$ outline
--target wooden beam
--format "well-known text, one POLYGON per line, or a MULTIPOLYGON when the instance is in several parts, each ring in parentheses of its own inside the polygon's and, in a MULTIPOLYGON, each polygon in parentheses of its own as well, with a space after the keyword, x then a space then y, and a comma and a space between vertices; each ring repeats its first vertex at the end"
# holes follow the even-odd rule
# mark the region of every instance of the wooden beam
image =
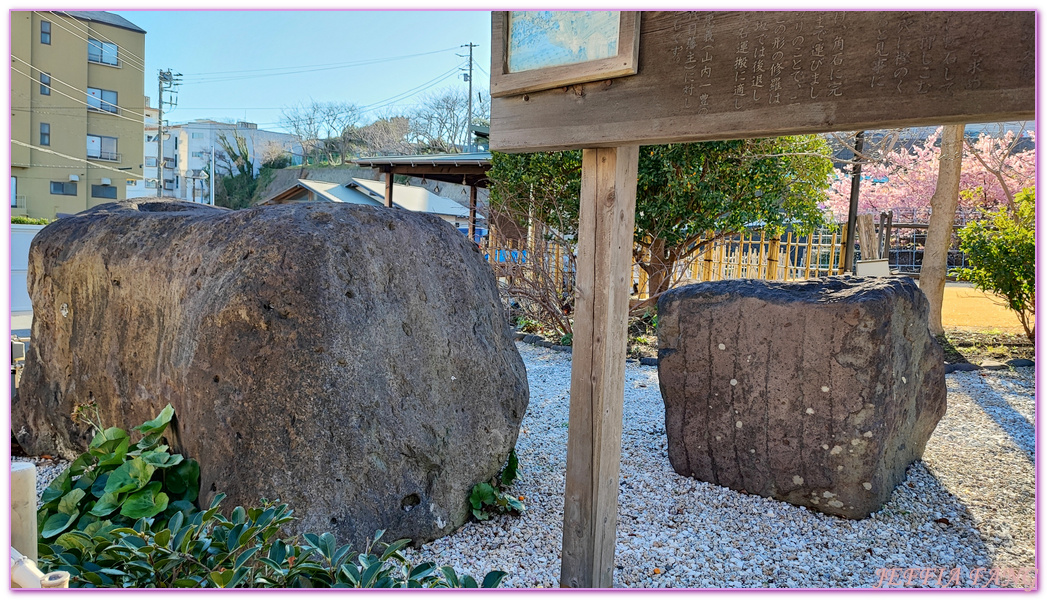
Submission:
POLYGON ((638 159, 638 146, 584 150, 578 240, 577 274, 568 448, 561 572, 561 587, 611 587, 613 575, 624 389, 624 377, 638 159))
POLYGON ((470 186, 469 203, 469 212, 468 237, 471 242, 475 242, 476 206, 477 208, 477 189, 475 185, 470 186))
POLYGON ((385 176, 385 205, 388 209, 393 207, 393 183, 394 175, 392 172, 386 171, 385 176))
POLYGON ((639 66, 636 75, 492 99, 491 149, 508 152, 570 149, 733 139, 867 129, 1034 119, 1035 111, 1036 14, 1032 11, 934 12, 869 11, 734 11, 645 11, 640 20, 639 66))
POLYGON ((459 184, 463 175, 485 175, 489 167, 477 165, 467 165, 457 166, 449 165, 445 166, 411 165, 392 165, 389 169, 396 174, 415 176, 447 175, 457 176, 459 184))

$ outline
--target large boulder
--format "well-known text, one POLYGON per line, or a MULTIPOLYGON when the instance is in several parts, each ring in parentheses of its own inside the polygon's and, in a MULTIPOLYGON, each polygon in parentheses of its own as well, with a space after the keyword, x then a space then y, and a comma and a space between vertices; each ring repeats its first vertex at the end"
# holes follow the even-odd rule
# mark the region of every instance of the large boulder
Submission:
POLYGON ((34 311, 30 350, 17 398, 12 404, 12 430, 25 451, 70 457, 88 445, 88 431, 70 418, 75 407, 95 402, 105 426, 131 427, 152 418, 169 402, 175 407, 174 447, 201 463, 201 503, 206 505, 217 492, 227 493, 226 507, 278 498, 296 509, 298 531, 333 531, 341 541, 357 545, 382 528, 389 537, 427 541, 451 532, 467 520, 470 487, 495 475, 515 443, 528 400, 526 373, 503 316, 494 277, 475 245, 439 218, 402 210, 320 203, 227 210, 185 202, 108 203, 49 225, 37 235, 30 250, 29 285, 34 311))
POLYGON ((942 350, 928 330, 928 301, 910 278, 832 278, 792 283, 746 280, 719 281, 677 288, 663 295, 658 304, 659 378, 665 407, 669 460, 680 475, 850 518, 862 518, 881 508, 904 477, 907 466, 921 457, 929 436, 947 409, 942 350))

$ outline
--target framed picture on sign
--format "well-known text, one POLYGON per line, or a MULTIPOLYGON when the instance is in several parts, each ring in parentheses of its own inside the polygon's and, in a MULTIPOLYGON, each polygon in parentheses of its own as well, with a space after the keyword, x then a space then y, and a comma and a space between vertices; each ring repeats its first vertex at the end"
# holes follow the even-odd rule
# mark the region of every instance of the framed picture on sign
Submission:
POLYGON ((635 74, 637 69, 640 11, 493 11, 492 16, 492 50, 491 97, 500 97, 635 74))

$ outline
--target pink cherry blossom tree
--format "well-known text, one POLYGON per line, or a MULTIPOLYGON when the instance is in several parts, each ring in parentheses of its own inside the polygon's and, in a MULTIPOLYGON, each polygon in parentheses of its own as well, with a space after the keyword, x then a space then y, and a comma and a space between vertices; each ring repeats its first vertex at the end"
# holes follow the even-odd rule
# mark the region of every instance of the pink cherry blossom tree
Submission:
MULTIPOLYGON (((1001 205, 1013 206, 1014 193, 1035 183, 1035 150, 1015 151, 1022 139, 1011 130, 999 135, 989 135, 984 133, 975 140, 968 139, 965 143, 958 200, 961 211, 992 210, 1001 205)), ((941 135, 940 127, 926 139, 908 148, 900 148, 888 153, 883 160, 866 164, 862 168, 862 184, 859 197, 859 213, 877 213, 888 210, 927 213, 937 184, 940 145, 936 145, 941 135)), ((836 170, 825 207, 841 222, 846 220, 850 195, 851 175, 848 170, 836 170)), ((1027 139, 1035 142, 1034 134, 1026 133, 1027 139)))

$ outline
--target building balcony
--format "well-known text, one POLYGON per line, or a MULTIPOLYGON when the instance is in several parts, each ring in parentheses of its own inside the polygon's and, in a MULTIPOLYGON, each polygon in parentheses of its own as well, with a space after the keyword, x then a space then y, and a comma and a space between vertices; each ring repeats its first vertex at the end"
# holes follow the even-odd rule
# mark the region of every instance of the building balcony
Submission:
POLYGON ((97 155, 92 155, 88 154, 88 158, 102 161, 115 162, 122 162, 122 154, 115 152, 99 151, 97 155))
POLYGON ((15 195, 13 199, 11 207, 14 208, 19 208, 23 209, 26 208, 26 204, 27 196, 25 195, 15 195))

